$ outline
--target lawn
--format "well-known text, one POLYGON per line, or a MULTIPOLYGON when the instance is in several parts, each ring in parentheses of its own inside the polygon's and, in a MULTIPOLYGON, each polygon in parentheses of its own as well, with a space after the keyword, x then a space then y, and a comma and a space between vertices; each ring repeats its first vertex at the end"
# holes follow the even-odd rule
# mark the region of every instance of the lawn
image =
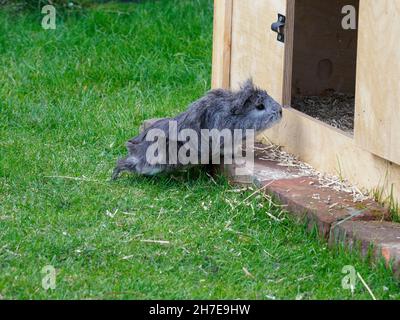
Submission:
POLYGON ((277 206, 270 205, 259 196, 249 197, 253 190, 236 190, 222 177, 213 179, 199 170, 168 176, 149 178, 125 175, 115 182, 108 181, 116 159, 125 153, 124 142, 138 133, 138 127, 144 119, 175 115, 210 88, 212 33, 212 0, 162 0, 131 4, 110 4, 94 7, 81 14, 59 17, 56 30, 45 30, 40 27, 41 14, 12 14, 2 10, 0 17, 0 299, 205 299, 371 299, 361 281, 357 282, 354 294, 342 288, 343 266, 352 265, 360 273, 378 299, 400 299, 399 286, 381 263, 373 266, 342 249, 331 250, 314 234, 307 233, 305 227, 297 224, 277 206), (47 290, 42 288, 43 269, 46 265, 56 268, 56 288, 47 290))

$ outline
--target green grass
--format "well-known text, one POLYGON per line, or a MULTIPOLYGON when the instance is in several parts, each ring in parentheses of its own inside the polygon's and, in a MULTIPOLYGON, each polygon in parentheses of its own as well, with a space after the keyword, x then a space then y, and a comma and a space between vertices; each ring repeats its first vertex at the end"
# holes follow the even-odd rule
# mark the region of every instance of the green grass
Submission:
MULTIPOLYGON (((210 86, 212 31, 212 0, 166 0, 127 5, 107 5, 93 8, 80 16, 66 17, 59 21, 55 31, 47 31, 40 28, 40 16, 0 13, 0 297, 8 299, 96 298, 107 299, 184 298, 275 299, 352 299, 351 292, 341 289, 342 267, 353 264, 379 299, 400 299, 399 287, 381 262, 372 268, 358 257, 341 249, 329 250, 326 244, 284 215, 277 221, 266 213, 277 216, 282 212, 258 197, 243 202, 252 191, 234 192, 223 178, 218 178, 215 184, 205 173, 195 171, 169 177, 144 178, 125 175, 115 183, 108 181, 116 159, 125 153, 124 142, 137 133, 139 124, 146 118, 169 116, 185 109, 186 105, 203 94, 210 86), (45 291, 41 286, 42 277, 41 270, 45 265, 53 265, 57 271, 56 290, 45 291), (50 176, 86 177, 88 181, 54 178, 50 176), (149 243, 142 240, 165 240, 168 244, 149 243)), ((370 299, 369 294, 358 281, 354 299, 370 299)))

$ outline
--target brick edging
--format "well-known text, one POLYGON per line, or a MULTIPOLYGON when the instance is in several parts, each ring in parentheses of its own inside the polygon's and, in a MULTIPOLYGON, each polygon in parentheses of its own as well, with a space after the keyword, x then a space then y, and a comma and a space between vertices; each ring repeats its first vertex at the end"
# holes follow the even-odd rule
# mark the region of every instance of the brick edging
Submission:
POLYGON ((344 245, 351 250, 358 250, 362 256, 367 257, 372 252, 374 261, 384 258, 387 266, 392 268, 395 276, 400 280, 400 224, 391 222, 389 211, 385 208, 372 200, 366 200, 359 202, 354 202, 351 194, 322 187, 317 179, 305 176, 301 177, 292 172, 292 168, 278 167, 273 162, 256 160, 256 170, 250 176, 240 177, 234 176, 234 166, 222 166, 222 170, 234 184, 254 184, 265 192, 276 197, 299 222, 307 224, 310 230, 316 228, 319 234, 332 246, 344 245), (272 180, 268 177, 268 173, 277 178, 272 180), (262 172, 267 174, 258 174, 262 172))

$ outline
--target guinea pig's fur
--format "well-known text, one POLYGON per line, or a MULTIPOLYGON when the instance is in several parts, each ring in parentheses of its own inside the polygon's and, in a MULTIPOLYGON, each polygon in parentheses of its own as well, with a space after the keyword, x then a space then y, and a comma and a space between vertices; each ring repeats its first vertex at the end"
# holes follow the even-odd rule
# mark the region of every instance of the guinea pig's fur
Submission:
MULTIPOLYGON (((169 121, 176 121, 178 132, 184 129, 193 129, 199 136, 202 129, 214 129, 221 130, 228 129, 232 131, 236 129, 243 129, 241 130, 253 129, 256 133, 262 131, 271 127, 279 121, 282 117, 282 109, 280 105, 264 91, 254 86, 253 81, 250 79, 241 85, 241 89, 235 92, 228 90, 219 89, 210 91, 203 97, 191 104, 187 111, 173 118, 162 119, 156 122, 136 137, 127 142, 127 148, 129 154, 127 158, 119 160, 113 174, 113 179, 116 179, 122 171, 129 171, 144 175, 154 175, 161 172, 170 171, 182 168, 185 165, 178 163, 173 165, 165 164, 150 165, 146 159, 146 152, 148 147, 155 142, 145 140, 149 131, 153 129, 160 129, 165 133, 166 137, 167 152, 168 154, 169 136, 169 121)), ((182 146, 185 142, 178 142, 178 148, 182 146)))

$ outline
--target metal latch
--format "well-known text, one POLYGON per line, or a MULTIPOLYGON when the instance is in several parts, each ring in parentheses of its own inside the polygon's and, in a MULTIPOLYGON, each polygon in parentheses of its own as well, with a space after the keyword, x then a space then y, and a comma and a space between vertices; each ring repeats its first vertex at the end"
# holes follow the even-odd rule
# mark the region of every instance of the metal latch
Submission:
POLYGON ((271 29, 278 34, 277 39, 277 40, 281 42, 285 42, 284 28, 285 26, 286 21, 286 17, 284 15, 280 14, 278 14, 278 21, 274 23, 271 25, 271 29))

